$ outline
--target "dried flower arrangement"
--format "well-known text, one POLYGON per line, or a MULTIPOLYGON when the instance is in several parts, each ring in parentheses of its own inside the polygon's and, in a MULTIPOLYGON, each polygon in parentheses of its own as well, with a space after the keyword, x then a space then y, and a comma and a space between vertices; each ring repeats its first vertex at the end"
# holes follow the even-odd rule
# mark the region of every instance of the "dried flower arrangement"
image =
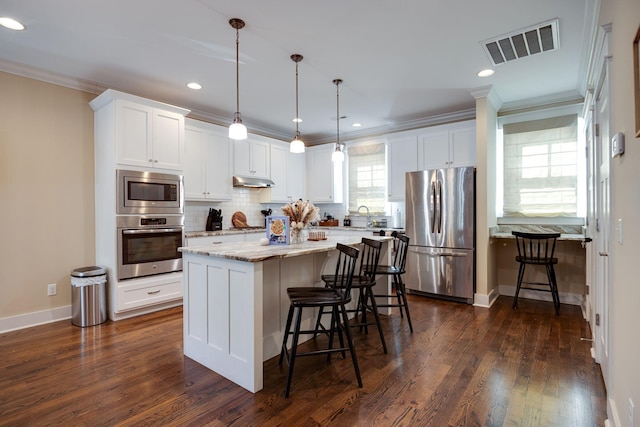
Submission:
POLYGON ((289 217, 291 229, 298 228, 296 229, 301 229, 311 222, 316 222, 320 220, 319 209, 310 202, 301 200, 289 203, 282 207, 283 214, 289 217))

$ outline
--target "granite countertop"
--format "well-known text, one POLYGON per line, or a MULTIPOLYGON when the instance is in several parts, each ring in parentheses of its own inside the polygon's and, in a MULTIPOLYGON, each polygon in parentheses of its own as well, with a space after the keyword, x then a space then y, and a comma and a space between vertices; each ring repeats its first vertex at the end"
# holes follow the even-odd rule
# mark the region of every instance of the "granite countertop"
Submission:
POLYGON ((536 225, 501 225, 490 228, 490 238, 513 239, 516 237, 512 235, 512 231, 518 231, 534 233, 553 233, 558 232, 562 233, 558 240, 573 241, 583 241, 586 237, 582 226, 578 226, 536 225))
MULTIPOLYGON (((337 243, 352 245, 361 243, 361 237, 357 236, 348 237, 346 236, 330 237, 326 240, 318 241, 306 241, 300 244, 286 245, 274 245, 262 246, 259 241, 216 244, 210 245, 186 247, 182 247, 177 250, 183 253, 218 257, 233 260, 248 262, 259 262, 272 259, 279 259, 329 251, 335 249, 337 243)), ((375 240, 389 241, 393 239, 391 236, 372 236, 371 238, 375 240)))

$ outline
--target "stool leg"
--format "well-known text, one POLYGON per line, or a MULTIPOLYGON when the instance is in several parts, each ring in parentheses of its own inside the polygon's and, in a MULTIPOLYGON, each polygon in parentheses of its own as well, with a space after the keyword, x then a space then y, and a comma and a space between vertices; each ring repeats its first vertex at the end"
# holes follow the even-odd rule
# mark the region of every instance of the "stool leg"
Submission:
MULTIPOLYGON (((406 296, 405 287, 403 282, 401 276, 398 275, 398 279, 396 289, 396 293, 400 292, 403 302, 403 306, 406 313, 407 320, 409 324, 411 334, 412 332, 413 334, 413 329, 410 315, 409 308, 406 296)), ((400 307, 401 312, 402 314, 402 307, 400 307)))
MULTIPOLYGON (((284 331, 283 343, 282 344, 281 351, 278 364, 282 365, 285 354, 287 354, 287 345, 288 337, 290 334, 290 330, 294 309, 294 308, 291 304, 288 314, 286 324, 284 331)), ((286 361, 289 361, 288 356, 286 361)))
POLYGON ((559 315, 560 304, 558 291, 556 277, 554 267, 552 263, 547 266, 547 273, 554 305, 556 315, 559 315))
POLYGON ((367 296, 370 300, 373 314, 376 322, 380 337, 383 348, 384 353, 387 354, 387 349, 385 340, 380 319, 377 306, 374 295, 373 296, 373 291, 371 287, 367 287, 365 293, 365 304, 367 296))
POLYGON ((525 265, 524 263, 520 263, 519 271, 518 276, 517 286, 512 307, 513 309, 517 309, 518 307, 518 297, 524 275, 525 265))
POLYGON ((290 386, 294 367, 297 350, 298 341, 301 321, 302 307, 297 307, 296 319, 295 323, 293 340, 292 344, 291 353, 289 360, 289 368, 287 376, 287 381, 284 395, 285 399, 289 397, 290 386))
POLYGON ((352 359, 352 361, 357 378, 358 384, 361 389, 363 386, 358 363, 354 344, 352 339, 348 322, 349 322, 346 307, 342 304, 339 309, 342 314, 342 323, 347 339, 348 344, 352 359))

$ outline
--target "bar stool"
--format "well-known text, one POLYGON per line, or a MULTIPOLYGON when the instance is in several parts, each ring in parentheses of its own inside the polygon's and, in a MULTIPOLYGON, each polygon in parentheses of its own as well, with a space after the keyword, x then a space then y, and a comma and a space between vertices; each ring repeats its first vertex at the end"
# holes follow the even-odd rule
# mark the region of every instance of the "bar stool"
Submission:
POLYGON ((296 357, 323 354, 327 354, 327 362, 331 362, 331 353, 340 352, 346 357, 346 349, 350 352, 359 387, 363 387, 355 350, 348 323, 348 317, 346 306, 351 300, 350 293, 359 251, 358 249, 338 243, 336 248, 339 252, 333 280, 328 286, 323 288, 313 287, 296 287, 287 289, 287 294, 290 300, 290 305, 279 360, 281 366, 285 356, 289 365, 284 397, 288 399, 296 357), (315 334, 317 330, 301 330, 302 312, 304 308, 318 308, 323 309, 327 306, 331 311, 331 325, 328 330, 329 342, 326 349, 298 353, 297 347, 300 334, 315 334), (340 347, 333 348, 333 339, 336 331, 339 337, 340 347), (287 348, 288 337, 293 336, 290 354, 287 348), (347 347, 345 347, 342 333, 344 330, 347 340, 347 347), (295 322, 293 332, 291 330, 295 312, 295 322))
MULTIPOLYGON (((359 266, 357 274, 354 275, 352 287, 353 290, 358 290, 358 297, 355 309, 347 309, 347 313, 355 313, 354 317, 355 321, 350 322, 350 327, 359 327, 368 335, 368 326, 376 324, 384 353, 387 354, 387 348, 377 306, 373 292, 373 287, 376 284, 375 275, 371 273, 377 269, 383 242, 378 240, 362 238, 362 246, 359 266), (367 314, 369 311, 374 315, 374 321, 367 320, 367 314)), ((321 308, 316 321, 316 331, 323 329, 321 322, 321 316, 325 314, 324 309, 321 308)), ((336 279, 331 275, 322 275, 321 278, 325 283, 326 286, 330 286, 336 279)))
POLYGON ((393 231, 390 236, 394 237, 395 252, 393 258, 392 265, 379 265, 375 271, 375 275, 381 275, 392 276, 392 294, 375 294, 374 297, 381 298, 397 298, 397 303, 378 304, 377 307, 398 307, 400 310, 400 316, 403 317, 403 309, 406 314, 411 333, 413 329, 405 290, 405 286, 401 276, 405 273, 406 259, 410 238, 404 234, 399 235, 397 231, 393 231))
POLYGON ((513 309, 518 309, 518 296, 521 289, 547 292, 551 293, 555 309, 556 315, 559 315, 560 302, 554 266, 558 263, 558 259, 554 257, 556 239, 560 237, 560 233, 529 233, 513 231, 512 234, 515 236, 518 253, 515 260, 520 263, 516 290, 513 303, 513 309), (545 266, 547 275, 548 282, 528 282, 523 280, 526 265, 530 265, 545 266), (521 286, 523 284, 532 286, 521 286))

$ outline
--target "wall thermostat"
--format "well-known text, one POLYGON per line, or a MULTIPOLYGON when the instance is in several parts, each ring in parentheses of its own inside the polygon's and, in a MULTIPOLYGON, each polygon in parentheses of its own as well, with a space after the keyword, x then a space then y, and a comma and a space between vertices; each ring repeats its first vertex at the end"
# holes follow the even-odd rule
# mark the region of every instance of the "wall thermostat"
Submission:
POLYGON ((624 152, 624 135, 622 132, 618 132, 612 137, 611 142, 611 154, 612 158, 623 154, 624 152))

